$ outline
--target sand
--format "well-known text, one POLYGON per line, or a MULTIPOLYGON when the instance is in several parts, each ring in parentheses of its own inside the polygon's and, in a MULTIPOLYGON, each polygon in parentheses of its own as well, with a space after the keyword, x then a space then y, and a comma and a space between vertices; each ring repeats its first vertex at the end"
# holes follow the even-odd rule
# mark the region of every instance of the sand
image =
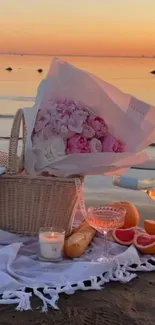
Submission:
POLYGON ((40 310, 36 310, 36 308, 40 302, 38 299, 33 298, 32 303, 34 310, 26 312, 14 312, 14 306, 0 306, 0 314, 1 316, 0 325, 26 325, 30 324, 37 325, 100 325, 155 325, 155 278, 154 273, 138 273, 139 277, 133 280, 127 284, 113 283, 106 284, 104 289, 100 291, 77 292, 72 296, 62 295, 59 301, 60 310, 58 311, 51 310, 47 313, 40 313, 40 310))

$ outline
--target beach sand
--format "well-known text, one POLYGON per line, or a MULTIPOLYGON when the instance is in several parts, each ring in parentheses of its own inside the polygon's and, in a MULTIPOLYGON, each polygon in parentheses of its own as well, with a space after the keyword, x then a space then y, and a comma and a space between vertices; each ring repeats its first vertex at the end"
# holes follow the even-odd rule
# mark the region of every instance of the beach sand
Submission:
POLYGON ((37 298, 32 300, 33 311, 21 312, 15 312, 15 306, 0 306, 0 314, 1 316, 0 325, 26 325, 30 324, 37 325, 147 325, 155 325, 155 279, 154 272, 151 273, 139 273, 137 278, 136 278, 127 284, 113 283, 106 284, 104 289, 100 291, 95 291, 83 292, 79 291, 70 296, 62 295, 59 301, 60 311, 49 310, 48 313, 41 313, 37 308, 40 302, 37 298))

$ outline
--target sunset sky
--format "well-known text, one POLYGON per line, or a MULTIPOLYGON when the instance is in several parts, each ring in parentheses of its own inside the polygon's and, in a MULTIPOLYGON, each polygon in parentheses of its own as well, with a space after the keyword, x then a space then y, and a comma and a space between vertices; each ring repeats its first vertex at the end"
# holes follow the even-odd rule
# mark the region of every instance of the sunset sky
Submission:
POLYGON ((155 0, 0 0, 0 53, 15 52, 17 53, 48 54, 95 55, 155 55, 155 0))

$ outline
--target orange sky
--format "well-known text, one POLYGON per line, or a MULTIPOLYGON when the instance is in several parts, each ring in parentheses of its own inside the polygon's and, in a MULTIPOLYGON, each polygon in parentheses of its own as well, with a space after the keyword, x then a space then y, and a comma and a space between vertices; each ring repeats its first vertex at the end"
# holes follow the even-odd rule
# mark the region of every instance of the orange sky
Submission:
POLYGON ((0 0, 0 53, 8 52, 25 53, 55 54, 100 55, 155 55, 155 0, 0 0))

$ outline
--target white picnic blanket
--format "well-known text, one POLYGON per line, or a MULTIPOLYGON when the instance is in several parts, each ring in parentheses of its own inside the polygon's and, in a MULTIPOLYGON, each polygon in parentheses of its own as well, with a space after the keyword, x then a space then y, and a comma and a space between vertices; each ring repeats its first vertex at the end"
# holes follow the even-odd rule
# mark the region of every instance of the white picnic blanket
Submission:
MULTIPOLYGON (((85 254, 81 258, 74 260, 65 259, 58 263, 51 263, 43 262, 38 260, 39 246, 37 238, 22 237, 0 230, 0 304, 17 304, 16 310, 31 310, 31 304, 30 299, 33 294, 41 299, 42 303, 42 311, 47 311, 48 307, 52 307, 58 309, 57 303, 60 293, 72 294, 77 290, 98 290, 102 289, 104 284, 110 281, 117 281, 125 283, 136 277, 135 271, 151 271, 155 270, 155 259, 148 256, 141 258, 133 246, 128 248, 118 245, 109 239, 110 251, 110 255, 117 257, 103 264, 96 261, 103 253, 104 243, 101 235, 96 236, 85 254), (28 288, 32 289, 32 292, 26 292, 28 288)), ((79 223, 80 219, 77 214, 76 219, 76 225, 79 223)))

